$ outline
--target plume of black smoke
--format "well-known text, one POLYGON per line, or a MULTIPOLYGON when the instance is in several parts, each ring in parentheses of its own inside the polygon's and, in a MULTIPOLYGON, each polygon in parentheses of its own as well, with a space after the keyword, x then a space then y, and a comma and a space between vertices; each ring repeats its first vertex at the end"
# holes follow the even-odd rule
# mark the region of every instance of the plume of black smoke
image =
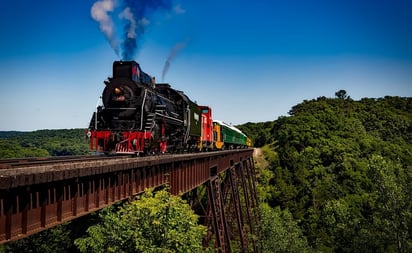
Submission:
POLYGON ((138 41, 144 33, 147 27, 150 23, 149 18, 155 11, 162 10, 167 10, 171 9, 171 0, 99 0, 92 6, 91 13, 93 18, 99 23, 100 29, 105 35, 117 55, 119 55, 119 44, 115 37, 114 23, 109 13, 115 13, 115 7, 119 7, 123 10, 116 12, 118 13, 117 17, 123 22, 123 32, 120 45, 121 57, 124 60, 131 60, 135 57, 138 46, 138 41))
MULTIPOLYGON (((123 51, 122 52, 122 59, 125 60, 132 60, 134 55, 134 51, 137 47, 137 44, 136 39, 137 41, 136 33, 137 27, 138 25, 132 12, 131 11, 130 7, 126 7, 120 14, 119 17, 127 21, 125 26, 124 29, 125 34, 122 46, 123 51)), ((143 28, 139 30, 141 31, 139 35, 143 33, 143 28)))
POLYGON ((158 10, 166 10, 171 9, 171 1, 169 0, 123 0, 124 5, 126 9, 122 12, 122 16, 126 21, 124 28, 124 39, 122 45, 122 58, 125 60, 129 60, 134 58, 138 45, 137 41, 145 31, 147 26, 150 24, 149 18, 152 13, 158 10))
POLYGON ((165 63, 162 73, 162 81, 164 81, 164 79, 170 67, 171 62, 172 62, 177 55, 183 48, 187 46, 188 42, 188 40, 185 41, 180 43, 177 43, 172 49, 169 54, 169 55, 166 60, 165 63))

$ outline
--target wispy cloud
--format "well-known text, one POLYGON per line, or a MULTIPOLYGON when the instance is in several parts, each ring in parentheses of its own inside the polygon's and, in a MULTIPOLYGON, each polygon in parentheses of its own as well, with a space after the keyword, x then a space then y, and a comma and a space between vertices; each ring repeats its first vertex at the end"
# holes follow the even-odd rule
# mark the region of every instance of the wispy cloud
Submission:
POLYGON ((173 9, 176 14, 182 14, 186 13, 186 11, 180 4, 176 4, 178 5, 175 5, 173 9))

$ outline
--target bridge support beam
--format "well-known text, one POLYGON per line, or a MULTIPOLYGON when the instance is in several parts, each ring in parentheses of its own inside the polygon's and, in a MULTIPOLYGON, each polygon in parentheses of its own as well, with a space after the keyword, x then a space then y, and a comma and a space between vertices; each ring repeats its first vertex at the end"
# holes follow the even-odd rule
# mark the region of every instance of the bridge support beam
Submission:
MULTIPOLYGON (((211 178, 205 185, 207 188, 207 207, 205 212, 206 224, 214 234, 215 246, 219 252, 259 252, 261 248, 258 244, 260 219, 255 185, 256 181, 252 157, 237 163, 232 163, 230 168, 211 178)), ((205 245, 208 245, 212 239, 209 234, 205 241, 205 245)))

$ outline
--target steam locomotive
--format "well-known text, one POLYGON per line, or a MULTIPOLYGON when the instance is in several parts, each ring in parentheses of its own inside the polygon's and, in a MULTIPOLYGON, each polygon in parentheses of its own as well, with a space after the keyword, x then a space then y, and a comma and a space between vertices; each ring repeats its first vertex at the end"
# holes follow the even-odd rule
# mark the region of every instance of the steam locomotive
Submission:
POLYGON ((105 85, 102 95, 102 105, 97 107, 91 118, 87 134, 90 144, 90 149, 107 154, 142 154, 190 151, 215 149, 236 148, 250 146, 250 140, 239 130, 220 121, 213 121, 211 108, 207 106, 199 106, 188 98, 182 91, 176 90, 166 83, 155 83, 155 79, 144 72, 136 61, 114 61, 113 66, 113 76, 104 81, 105 85))

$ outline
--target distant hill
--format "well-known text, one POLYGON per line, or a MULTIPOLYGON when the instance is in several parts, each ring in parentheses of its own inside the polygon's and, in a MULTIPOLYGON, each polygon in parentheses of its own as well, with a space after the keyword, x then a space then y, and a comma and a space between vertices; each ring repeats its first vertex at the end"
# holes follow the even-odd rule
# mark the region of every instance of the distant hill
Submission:
POLYGON ((88 144, 85 138, 85 129, 64 129, 62 130, 41 130, 30 132, 8 131, 0 131, 0 159, 9 158, 31 157, 48 156, 76 155, 87 154, 88 152, 88 144))
POLYGON ((16 137, 20 135, 23 135, 27 133, 28 132, 16 131, 0 131, 0 139, 16 137))

